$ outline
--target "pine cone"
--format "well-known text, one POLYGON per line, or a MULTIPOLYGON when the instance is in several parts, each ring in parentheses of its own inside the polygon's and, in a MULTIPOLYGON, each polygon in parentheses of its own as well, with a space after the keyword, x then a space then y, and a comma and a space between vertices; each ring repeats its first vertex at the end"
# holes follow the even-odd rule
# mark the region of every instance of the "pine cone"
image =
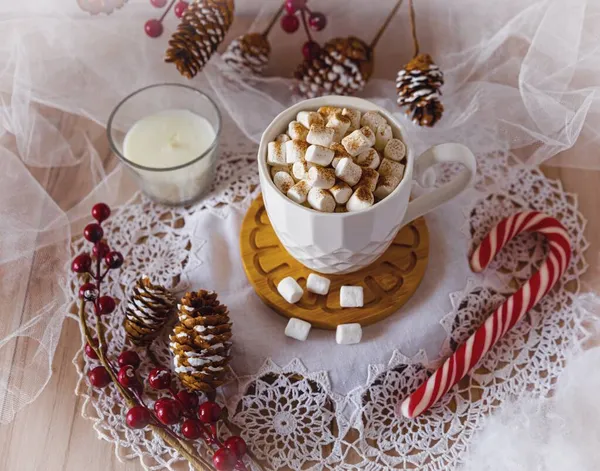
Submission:
POLYGON ((328 94, 351 95, 362 90, 373 72, 373 53, 370 47, 361 40, 355 37, 337 38, 328 41, 318 54, 316 58, 304 61, 297 69, 294 75, 299 82, 296 87, 296 91, 305 98, 311 98, 328 94))
POLYGON ((432 126, 441 118, 444 108, 440 100, 441 93, 440 88, 443 84, 443 73, 428 54, 420 54, 413 58, 398 74, 396 84, 399 106, 408 106, 407 114, 412 113, 412 121, 422 126, 432 126))
POLYGON ((187 8, 177 29, 169 41, 169 46, 166 52, 165 61, 174 63, 181 75, 192 78, 203 68, 223 40, 233 20, 234 6, 233 0, 197 0, 187 8))
POLYGON ((223 383, 223 377, 226 371, 226 367, 230 360, 231 339, 232 335, 228 309, 225 305, 220 304, 215 293, 202 290, 186 294, 179 306, 179 321, 170 337, 170 347, 174 357, 174 364, 175 370, 184 386, 190 390, 208 392, 212 391, 223 383))
POLYGON ((153 285, 148 277, 145 276, 137 281, 127 307, 124 325, 128 338, 136 345, 147 345, 155 339, 176 308, 176 299, 168 290, 161 286, 153 285))
POLYGON ((259 33, 250 33, 241 36, 232 41, 225 52, 222 57, 225 62, 238 72, 244 74, 262 75, 268 64, 271 50, 270 44, 265 36, 259 33))

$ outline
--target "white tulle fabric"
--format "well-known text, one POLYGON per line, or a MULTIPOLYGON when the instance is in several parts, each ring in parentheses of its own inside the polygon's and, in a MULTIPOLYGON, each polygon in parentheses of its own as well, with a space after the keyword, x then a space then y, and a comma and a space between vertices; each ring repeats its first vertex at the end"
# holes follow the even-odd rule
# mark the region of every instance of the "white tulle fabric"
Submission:
MULTIPOLYGON (((480 171, 476 187, 426 218, 431 236, 430 268, 415 297, 396 315, 365 330, 363 343, 346 349, 335 344, 332 332, 314 331, 305 345, 283 337, 284 321, 262 305, 247 283, 239 261, 238 236, 243 213, 258 190, 254 162, 257 139, 270 120, 293 101, 287 78, 248 79, 230 72, 217 55, 191 84, 216 97, 226 115, 218 176, 210 196, 190 209, 160 207, 133 192, 121 165, 103 165, 104 125, 113 106, 130 92, 149 83, 182 81, 173 67, 161 62, 167 38, 176 25, 173 15, 166 17, 164 37, 153 41, 143 34, 143 23, 154 14, 145 0, 122 2, 78 2, 83 6, 106 5, 117 8, 110 14, 91 15, 74 1, 28 0, 1 4, 0 69, 0 265, 4 323, 0 327, 0 422, 10 422, 18 411, 37 397, 50 378, 52 361, 64 319, 72 308, 76 283, 68 269, 69 259, 84 245, 78 235, 93 203, 103 200, 117 209, 108 226, 111 244, 123 251, 128 263, 109 284, 112 294, 124 300, 133 281, 144 273, 178 291, 195 288, 215 289, 230 308, 235 325, 234 379, 221 397, 256 453, 276 467, 312 469, 383 469, 404 464, 426 470, 448 469, 460 462, 483 418, 508 397, 550 392, 569 352, 580 350, 593 317, 579 295, 579 278, 585 270, 584 218, 578 211, 576 196, 565 193, 559 182, 546 179, 537 166, 542 163, 600 170, 597 154, 586 151, 598 142, 600 110, 596 77, 600 74, 599 2, 582 0, 506 1, 496 5, 438 0, 417 3, 421 50, 431 53, 445 73, 444 117, 434 129, 416 129, 395 106, 394 74, 412 55, 406 8, 402 8, 376 50, 376 75, 361 95, 399 114, 419 152, 442 141, 463 142, 477 154, 480 171), (525 234, 510 244, 482 277, 469 274, 466 258, 469 248, 500 218, 523 208, 543 210, 562 219, 572 238, 576 252, 564 282, 487 356, 478 369, 426 415, 410 423, 395 417, 394 405, 481 320, 482 316, 529 275, 544 253, 544 240, 525 234), (69 196, 56 203, 53 197, 59 188, 70 188, 69 196), (82 173, 90 176, 83 182, 72 178, 82 173)), ((94 418, 98 434, 115 443, 120 456, 139 456, 147 468, 170 468, 180 459, 160 441, 142 441, 143 434, 125 429, 115 392, 100 396, 81 380, 77 392, 87 397, 84 413, 94 418)), ((371 2, 332 0, 321 4, 331 23, 318 39, 354 34, 369 40, 394 2, 371 2)), ((273 30, 272 69, 293 69, 299 39, 273 30)), ((275 1, 238 0, 238 12, 257 16, 253 30, 259 30, 279 4, 275 1)), ((124 345, 121 310, 106 320, 114 354, 124 345)), ((164 339, 155 345, 156 353, 167 362, 164 339)), ((438 183, 456 169, 441 168, 438 183)), ((75 363, 84 372, 83 358, 79 354, 75 363)))

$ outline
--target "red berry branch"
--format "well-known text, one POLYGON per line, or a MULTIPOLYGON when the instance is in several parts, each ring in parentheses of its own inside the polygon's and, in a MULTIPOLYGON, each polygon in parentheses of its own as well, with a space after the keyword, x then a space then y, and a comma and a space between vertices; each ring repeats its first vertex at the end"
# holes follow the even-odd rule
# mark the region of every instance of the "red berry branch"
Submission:
POLYGON ((280 23, 284 32, 291 34, 296 32, 299 28, 301 21, 308 40, 304 44, 302 50, 303 55, 306 60, 315 58, 321 50, 321 46, 317 42, 313 40, 310 30, 319 31, 323 30, 327 24, 327 18, 322 12, 314 12, 309 9, 307 5, 307 0, 286 0, 285 7, 287 14, 281 18, 280 23))
POLYGON ((249 452, 243 439, 235 435, 221 442, 217 426, 220 421, 227 423, 226 414, 215 401, 207 401, 201 404, 198 395, 184 390, 177 391, 174 387, 171 372, 166 367, 158 366, 149 372, 146 382, 151 389, 166 392, 167 396, 157 399, 151 408, 144 402, 144 382, 138 377, 138 369, 141 363, 140 356, 133 350, 122 351, 115 362, 107 356, 107 346, 100 317, 114 312, 117 304, 112 296, 102 294, 102 284, 109 271, 120 268, 124 261, 122 254, 112 250, 104 239, 102 223, 109 218, 111 211, 107 204, 99 203, 92 208, 92 215, 97 222, 86 225, 82 235, 93 245, 90 253, 85 252, 75 257, 71 265, 74 272, 83 275, 84 281, 79 290, 80 303, 79 314, 82 331, 87 343, 84 350, 88 358, 99 361, 100 365, 90 369, 87 375, 91 385, 97 388, 105 388, 112 382, 129 408, 125 417, 126 424, 133 429, 149 428, 183 456, 196 469, 202 470, 213 467, 218 471, 247 471, 243 459, 247 454, 256 461, 249 452), (197 454, 190 442, 201 439, 212 453, 212 465, 203 457, 197 454), (92 336, 87 322, 88 306, 96 317, 96 338, 92 336), (180 436, 173 427, 180 423, 180 436))
MULTIPOLYGON (((145 33, 152 38, 156 38, 162 35, 164 29, 163 24, 164 19, 172 8, 177 18, 181 18, 189 5, 188 1, 180 0, 171 0, 171 1, 162 15, 158 18, 147 20, 144 26, 145 33)), ((156 8, 164 8, 167 4, 167 0, 150 0, 150 3, 156 8)))

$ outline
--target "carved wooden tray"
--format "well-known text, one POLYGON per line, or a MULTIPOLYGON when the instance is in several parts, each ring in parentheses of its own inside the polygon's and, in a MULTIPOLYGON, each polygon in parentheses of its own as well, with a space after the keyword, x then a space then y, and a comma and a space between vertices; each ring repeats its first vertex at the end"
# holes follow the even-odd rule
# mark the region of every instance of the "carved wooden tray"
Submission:
POLYGON ((261 195, 252 203, 243 221, 240 238, 241 256, 246 274, 259 297, 276 312, 288 318, 295 317, 309 322, 315 327, 335 330, 338 324, 359 323, 364 326, 384 319, 401 308, 415 292, 424 276, 428 261, 429 247, 429 234, 424 218, 420 218, 402 228, 387 251, 371 265, 354 273, 339 275, 324 275, 332 281, 328 295, 321 296, 310 293, 305 289, 307 277, 312 271, 298 262, 283 248, 270 224, 261 195), (341 308, 339 304, 339 294, 341 285, 361 285, 364 289, 364 308, 341 308), (294 277, 306 292, 297 304, 289 304, 278 293, 276 287, 279 281, 288 276, 294 277))

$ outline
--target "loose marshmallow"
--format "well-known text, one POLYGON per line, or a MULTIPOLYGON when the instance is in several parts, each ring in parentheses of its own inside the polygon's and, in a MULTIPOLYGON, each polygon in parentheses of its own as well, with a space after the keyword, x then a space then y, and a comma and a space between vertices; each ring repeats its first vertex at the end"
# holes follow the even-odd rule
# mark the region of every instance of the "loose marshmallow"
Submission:
POLYGON ((362 175, 362 168, 358 165, 353 162, 351 158, 342 158, 335 169, 335 176, 349 185, 352 186, 356 185, 360 179, 362 175))
POLYGON ((342 286, 340 292, 340 307, 363 307, 364 297, 363 291, 363 287, 359 286, 342 286))
POLYGON ((308 149, 308 143, 304 141, 300 140, 290 140, 285 143, 285 154, 287 163, 291 164, 297 162, 304 161, 305 159, 306 150, 308 149))
POLYGON ((341 159, 347 157, 352 157, 347 152, 344 147, 344 146, 339 143, 333 143, 330 147, 330 149, 334 150, 334 157, 331 163, 332 167, 336 169, 337 165, 341 159))
POLYGON ((270 173, 272 178, 274 177, 276 173, 280 172, 284 172, 290 174, 290 171, 289 166, 285 165, 285 166, 276 165, 278 166, 271 166, 270 169, 270 173))
POLYGON ((300 341, 305 341, 308 337, 311 328, 311 324, 307 322, 300 319, 295 318, 291 318, 288 323, 285 329, 285 335, 300 341))
POLYGON ((371 140, 363 134, 363 129, 369 129, 367 128, 362 128, 354 131, 342 139, 341 143, 347 152, 353 157, 354 157, 367 150, 372 146, 371 140))
POLYGON ((332 106, 323 106, 318 109, 318 113, 322 115, 325 120, 327 120, 333 115, 337 113, 342 113, 342 108, 340 108, 332 106))
POLYGON ((289 303, 294 304, 298 302, 301 298, 303 294, 303 290, 293 277, 287 277, 278 282, 277 289, 280 295, 289 303))
POLYGON ((361 116, 361 112, 358 110, 349 108, 345 108, 341 111, 343 115, 349 117, 351 121, 350 129, 347 131, 352 132, 360 128, 361 116))
POLYGON ((373 169, 377 169, 380 164, 380 157, 378 152, 374 149, 369 149, 359 154, 355 159, 355 162, 362 167, 365 167, 373 169))
POLYGON ((326 127, 334 128, 335 132, 333 138, 334 142, 340 142, 345 135, 350 126, 351 122, 350 118, 341 114, 342 113, 338 113, 331 116, 327 122, 326 127))
POLYGON ((289 141, 291 138, 286 134, 281 134, 276 137, 275 142, 278 142, 283 143, 289 141))
POLYGON ((308 177, 309 164, 305 161, 301 162, 295 162, 292 166, 292 175, 296 181, 307 179, 308 177))
POLYGON ((334 186, 336 178, 334 169, 316 166, 309 168, 308 173, 308 182, 311 187, 315 188, 328 189, 334 186))
POLYGON ((299 204, 302 204, 306 202, 310 188, 311 188, 308 182, 304 180, 301 180, 295 184, 288 190, 287 195, 291 200, 299 204))
POLYGON ((291 121, 288 126, 288 134, 291 139, 302 140, 306 140, 309 131, 307 127, 303 126, 302 124, 297 121, 291 121))
POLYGON ((406 147, 404 143, 400 140, 395 138, 391 138, 386 144, 384 150, 384 157, 391 160, 396 161, 401 161, 405 157, 406 153, 406 147))
POLYGON ((386 124, 378 127, 375 131, 376 142, 374 146, 378 151, 382 151, 393 136, 392 129, 390 125, 386 124))
POLYGON ((371 110, 364 113, 362 115, 360 122, 361 127, 368 126, 371 130, 375 131, 379 126, 388 125, 387 120, 376 111, 371 110))
POLYGON ((319 165, 324 166, 328 166, 331 162, 334 156, 334 151, 326 147, 318 145, 310 145, 305 153, 305 157, 306 161, 319 165))
POLYGON ((306 140, 309 144, 318 145, 328 147, 334 142, 335 129, 333 128, 315 124, 311 126, 306 140))
POLYGON ((366 137, 369 142, 370 146, 372 146, 375 144, 376 140, 375 134, 373 130, 369 127, 367 126, 363 126, 365 127, 360 128, 360 130, 365 137, 366 137))
POLYGON ((270 165, 286 165, 285 147, 285 143, 273 141, 268 143, 267 148, 267 163, 270 165))
POLYGON ((363 186, 358 186, 353 194, 347 202, 346 207, 349 212, 356 212, 368 209, 369 207, 373 206, 374 202, 374 196, 372 192, 368 188, 363 186))
POLYGON ((333 212, 335 208, 336 204, 334 199, 330 192, 326 190, 318 188, 311 188, 307 197, 307 201, 313 209, 323 212, 333 212))
POLYGON ((379 173, 375 170, 371 168, 363 168, 361 178, 357 184, 358 187, 363 186, 367 188, 372 192, 374 192, 377 186, 378 181, 379 177, 379 173))
POLYGON ((345 345, 356 344, 360 342, 362 337, 362 329, 360 323, 353 323, 349 324, 342 324, 337 326, 336 333, 336 343, 340 345, 345 345))
POLYGON ((295 184, 293 179, 289 173, 282 171, 275 173, 273 180, 275 185, 283 194, 287 194, 290 188, 295 184))
POLYGON ((317 274, 312 273, 308 275, 306 287, 308 291, 316 294, 323 295, 328 294, 330 286, 330 280, 317 274))
POLYGON ((325 123, 323 116, 317 112, 311 111, 299 111, 295 119, 300 123, 309 130, 312 125, 324 125, 325 123))
POLYGON ((404 165, 389 159, 384 158, 379 166, 378 170, 381 176, 393 176, 401 180, 403 176, 404 172, 404 165))
POLYGON ((385 198, 391 194, 400 183, 400 179, 393 176, 382 176, 379 180, 377 187, 374 192, 374 196, 378 199, 381 200, 385 198))
POLYGON ((332 187, 329 190, 338 204, 343 204, 347 203, 353 192, 352 188, 344 182, 338 182, 332 187))

